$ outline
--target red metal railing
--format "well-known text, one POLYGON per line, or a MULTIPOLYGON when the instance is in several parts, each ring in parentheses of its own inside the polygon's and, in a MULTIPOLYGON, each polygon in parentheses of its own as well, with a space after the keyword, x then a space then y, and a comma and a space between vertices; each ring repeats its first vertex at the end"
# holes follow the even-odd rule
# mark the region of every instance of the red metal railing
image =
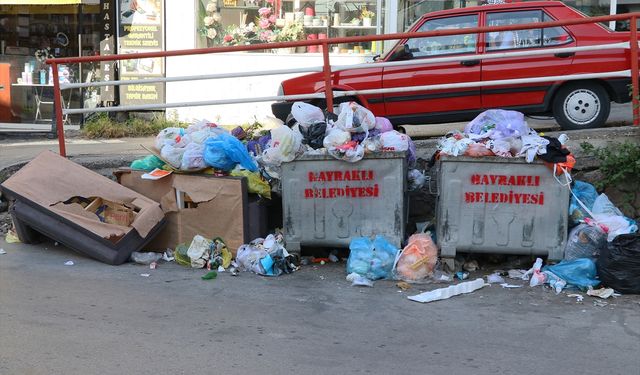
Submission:
MULTIPOLYGON (((330 63, 329 46, 334 44, 367 42, 438 36, 469 34, 480 34, 498 31, 509 31, 533 29, 624 20, 630 20, 631 27, 629 52, 632 87, 632 98, 634 125, 640 125, 640 107, 638 103, 638 46, 637 31, 635 27, 640 16, 640 12, 632 13, 548 22, 502 26, 491 26, 423 32, 413 32, 325 39, 263 44, 243 46, 233 46, 180 50, 126 54, 121 55, 71 57, 49 59, 45 61, 52 66, 54 86, 54 102, 56 125, 59 144, 60 155, 66 156, 63 122, 64 111, 62 107, 61 90, 58 74, 58 65, 62 64, 85 63, 107 61, 117 61, 131 59, 167 57, 261 50, 310 46, 322 46, 323 62, 323 74, 325 83, 324 92, 327 108, 333 108, 333 100, 334 96, 331 82, 332 70, 330 63)), ((127 84, 125 80, 116 84, 127 84)), ((154 79, 149 79, 148 82, 154 82, 154 79)), ((172 107, 169 103, 165 108, 172 107)), ((508 58, 509 53, 505 53, 508 58)))

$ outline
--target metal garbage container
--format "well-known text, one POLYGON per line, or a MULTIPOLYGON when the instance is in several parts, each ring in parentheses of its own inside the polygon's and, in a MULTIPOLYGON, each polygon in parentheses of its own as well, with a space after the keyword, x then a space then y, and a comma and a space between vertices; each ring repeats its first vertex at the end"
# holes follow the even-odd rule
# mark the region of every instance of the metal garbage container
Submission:
POLYGON ((407 214, 406 205, 406 154, 401 152, 385 152, 365 156, 360 162, 352 163, 337 160, 328 155, 305 155, 288 163, 283 163, 281 171, 284 233, 288 251, 299 252, 301 246, 325 246, 348 247, 352 238, 358 236, 384 235, 391 243, 399 247, 403 239, 407 214))
POLYGON ((551 170, 541 162, 526 163, 524 159, 492 157, 479 158, 442 156, 436 166, 438 194, 436 214, 437 222, 437 241, 441 251, 441 256, 451 267, 457 251, 477 253, 494 253, 524 255, 545 255, 551 260, 562 260, 567 237, 568 211, 570 190, 555 179, 551 170))

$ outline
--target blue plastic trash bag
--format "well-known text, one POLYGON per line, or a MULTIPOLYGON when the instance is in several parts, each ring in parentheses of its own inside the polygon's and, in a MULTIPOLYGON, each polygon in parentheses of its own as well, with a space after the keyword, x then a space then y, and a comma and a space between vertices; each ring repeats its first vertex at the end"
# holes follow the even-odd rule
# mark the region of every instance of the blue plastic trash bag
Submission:
POLYGON ((595 262, 589 258, 580 258, 569 261, 562 261, 555 265, 543 267, 542 271, 548 271, 559 277, 567 282, 567 284, 582 288, 594 287, 600 284, 600 281, 596 279, 597 274, 595 262))
POLYGON ((595 201, 598 196, 598 194, 594 186, 588 183, 581 181, 575 181, 572 189, 573 193, 571 197, 569 209, 569 216, 571 221, 575 224, 581 223, 584 219, 589 217, 589 215, 583 207, 577 201, 576 197, 590 210, 592 210, 595 201))
POLYGON ((226 171, 230 171, 239 163, 244 168, 253 172, 257 171, 257 166, 248 153, 244 145, 235 137, 227 133, 222 133, 216 136, 208 138, 205 142, 204 162, 208 165, 226 171))
POLYGON ((376 236, 373 242, 368 238, 364 237, 359 237, 353 238, 350 244, 350 253, 347 264, 347 274, 356 273, 372 280, 392 278, 392 272, 394 261, 399 250, 389 242, 382 236, 376 236))

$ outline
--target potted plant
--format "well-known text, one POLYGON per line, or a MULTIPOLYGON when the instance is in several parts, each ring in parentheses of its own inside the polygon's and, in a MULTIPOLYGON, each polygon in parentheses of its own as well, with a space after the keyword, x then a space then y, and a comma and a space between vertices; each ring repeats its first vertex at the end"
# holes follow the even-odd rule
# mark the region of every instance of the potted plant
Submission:
POLYGON ((363 26, 368 27, 372 26, 372 20, 375 15, 375 13, 369 10, 364 5, 361 11, 361 17, 363 24, 363 26))
MULTIPOLYGON (((285 42, 303 40, 306 38, 303 23, 295 21, 287 24, 275 34, 274 42, 285 42)), ((279 49, 275 52, 280 53, 295 53, 295 47, 291 48, 283 49, 279 49)))

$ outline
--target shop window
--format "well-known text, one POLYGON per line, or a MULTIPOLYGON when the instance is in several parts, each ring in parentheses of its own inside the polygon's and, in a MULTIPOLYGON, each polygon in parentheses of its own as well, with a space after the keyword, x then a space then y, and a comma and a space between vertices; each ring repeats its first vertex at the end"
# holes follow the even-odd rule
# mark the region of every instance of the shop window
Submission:
MULTIPOLYGON (((291 0, 224 0, 217 2, 209 0, 196 0, 197 10, 196 26, 197 30, 197 47, 233 46, 253 44, 261 44, 302 40, 310 40, 376 34, 382 34, 384 30, 384 5, 380 8, 376 1, 358 0, 311 0, 307 1, 291 0)), ((366 42, 355 44, 345 44, 333 46, 331 53, 366 54, 375 54, 380 51, 381 43, 366 42)), ((285 52, 323 52, 319 46, 293 48, 285 52)), ((266 45, 265 50, 270 51, 266 45)))
MULTIPOLYGON (((474 53, 476 48, 477 34, 460 34, 462 35, 439 36, 408 39, 407 44, 413 58, 417 58, 437 55, 465 53, 474 53)), ((463 16, 444 18, 429 20, 422 25, 418 31, 422 32, 438 30, 457 29, 474 27, 478 26, 478 15, 463 16)))

